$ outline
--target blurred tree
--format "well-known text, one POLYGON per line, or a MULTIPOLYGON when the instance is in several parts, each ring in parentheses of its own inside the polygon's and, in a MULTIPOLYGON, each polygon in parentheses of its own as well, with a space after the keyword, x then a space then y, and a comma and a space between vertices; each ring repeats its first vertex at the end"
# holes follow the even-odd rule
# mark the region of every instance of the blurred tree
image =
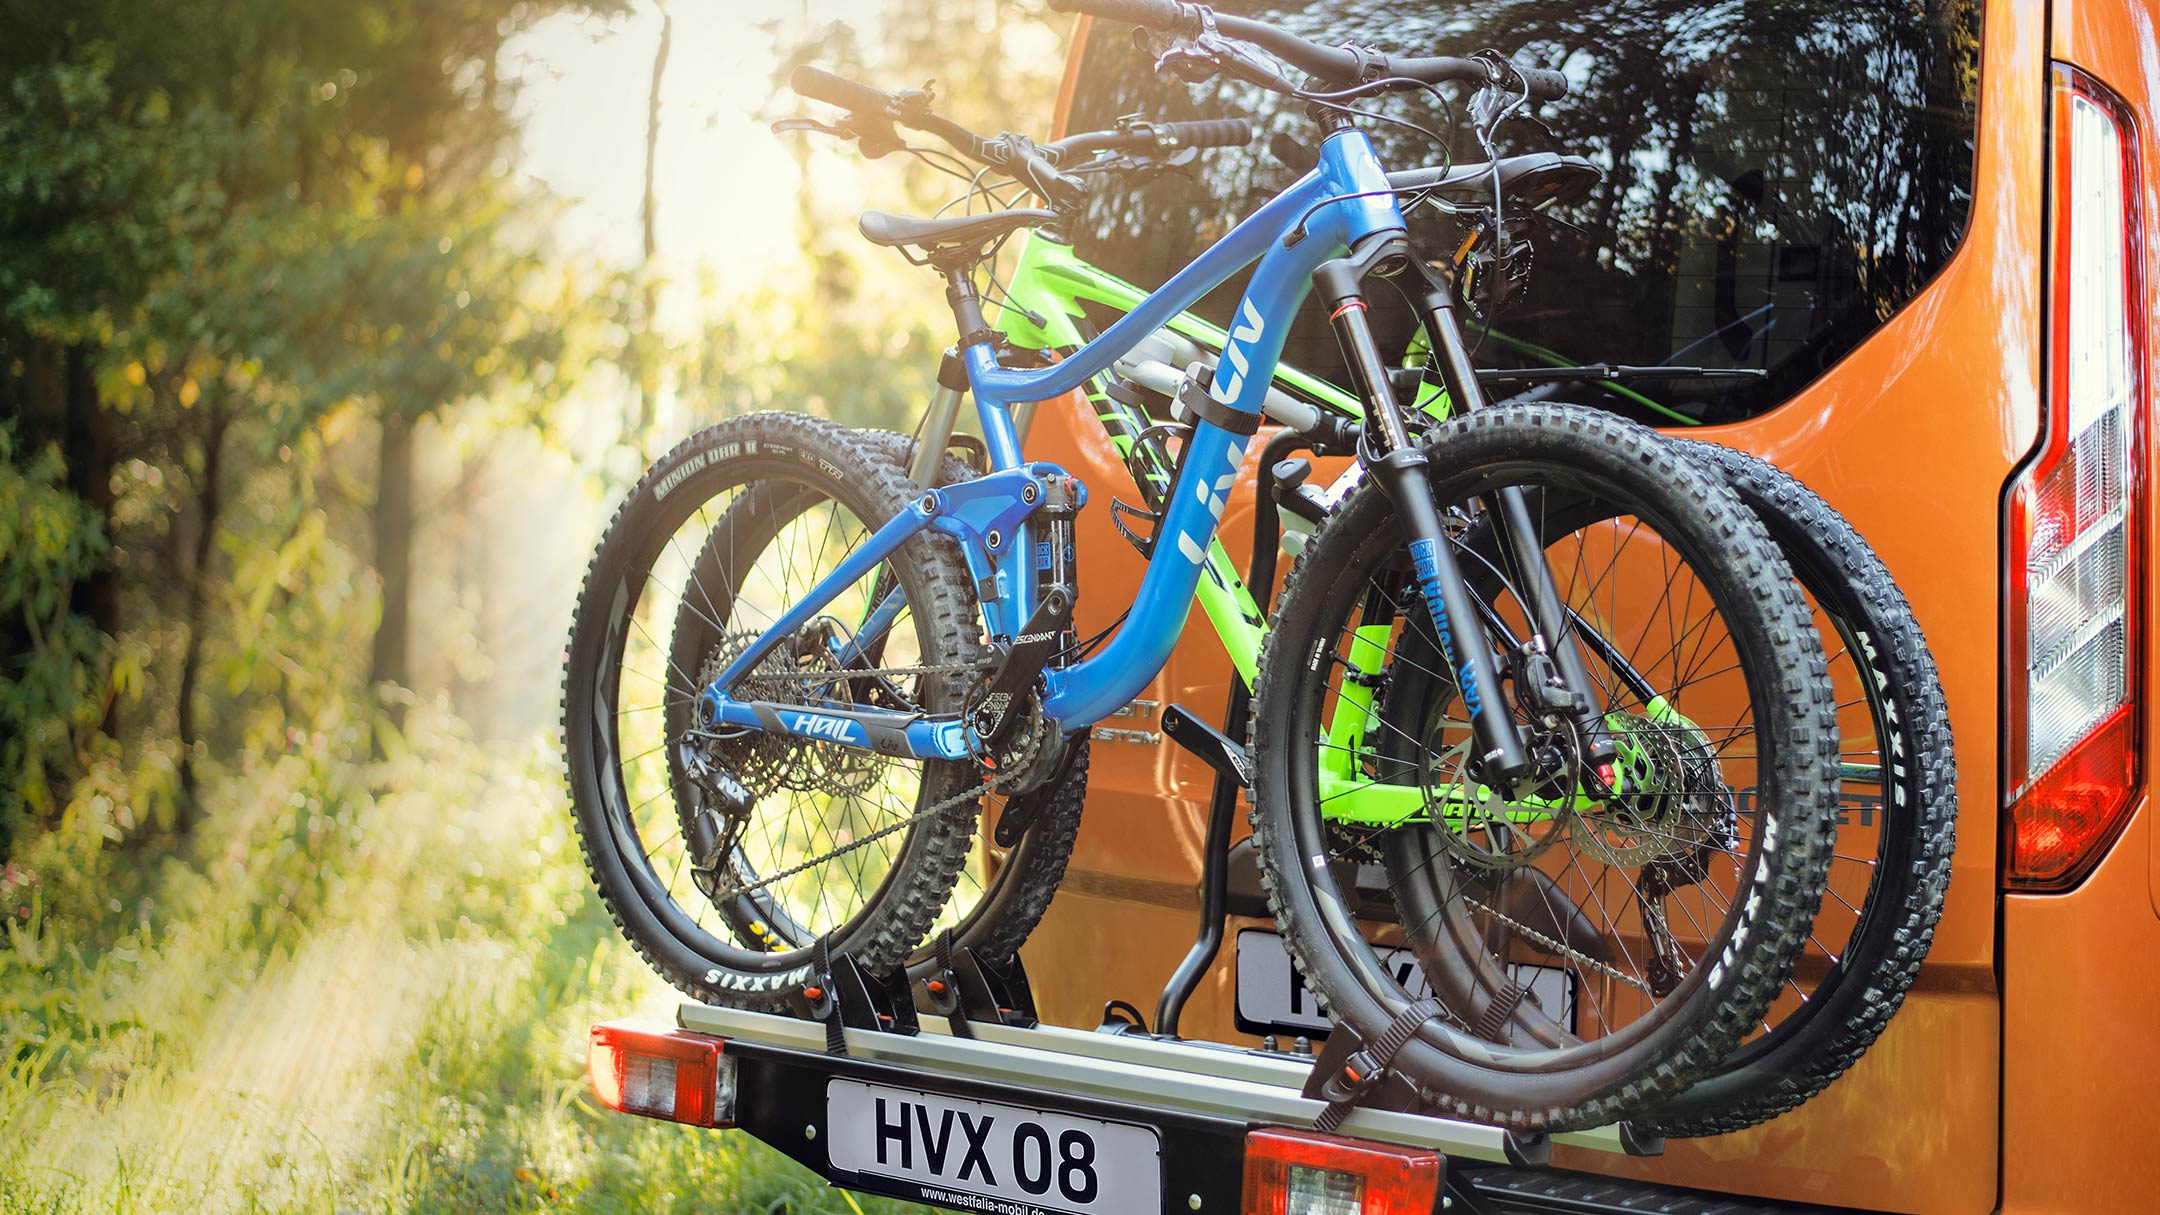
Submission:
MULTIPOLYGON (((801 134, 785 136, 798 169, 796 236, 811 269, 801 285, 762 290, 711 324, 685 360, 682 393, 699 412, 722 413, 757 408, 805 408, 855 425, 910 429, 927 399, 940 352, 952 341, 951 320, 934 277, 859 239, 853 220, 861 202, 880 209, 931 213, 967 192, 969 183, 903 155, 887 156, 889 194, 836 204, 815 182, 820 158, 861 158, 856 146, 801 134)), ((833 118, 830 108, 797 97, 785 84, 795 68, 808 63, 890 90, 932 84, 937 112, 984 134, 1015 130, 1048 139, 1070 18, 1009 0, 890 0, 872 21, 815 21, 805 15, 764 24, 776 47, 773 100, 765 117, 802 113, 833 118)), ((925 134, 923 144, 945 148, 925 134)))
MULTIPOLYGON (((640 213, 642 231, 641 286, 635 334, 650 338, 658 308, 658 284, 653 265, 657 249, 657 202, 656 181, 662 114, 662 90, 672 43, 673 17, 664 0, 652 0, 661 17, 649 81, 644 150, 643 185, 640 213)), ((625 363, 638 382, 639 407, 630 442, 642 453, 655 425, 660 370, 651 352, 633 341, 625 363)))
POLYGON ((67 771, 75 733, 103 714, 103 701, 90 679, 99 643, 87 615, 71 610, 70 593, 101 566, 106 544, 89 505, 65 489, 61 452, 56 444, 19 461, 10 429, 0 425, 0 655, 7 665, 0 669, 0 855, 6 854, 13 829, 26 811, 40 816, 55 803, 52 770, 67 771))
MULTIPOLYGON (((513 131, 493 64, 503 41, 563 4, 461 0, 90 0, 66 6, 8 5, 0 15, 0 420, 15 419, 18 453, 58 452, 63 486, 82 502, 111 555, 72 575, 69 605, 113 654, 136 652, 170 678, 171 700, 128 732, 139 752, 171 740, 181 826, 195 813, 195 768, 217 723, 203 697, 210 647, 220 632, 261 638, 230 614, 270 588, 233 585, 228 558, 320 537, 318 522, 293 510, 317 465, 332 453, 319 434, 334 416, 343 438, 357 416, 377 418, 378 459, 363 477, 382 595, 367 681, 406 682, 412 529, 412 432, 417 419, 484 393, 534 412, 561 389, 569 295, 536 290, 541 261, 504 175, 513 131)), ((315 675, 353 670, 329 636, 310 664, 243 644, 233 649, 325 694, 315 675)), ((239 562, 246 572, 306 584, 291 568, 239 562)), ((251 672, 230 670, 228 688, 249 688, 251 672)), ((97 665, 90 678, 112 684, 114 667, 97 665)))

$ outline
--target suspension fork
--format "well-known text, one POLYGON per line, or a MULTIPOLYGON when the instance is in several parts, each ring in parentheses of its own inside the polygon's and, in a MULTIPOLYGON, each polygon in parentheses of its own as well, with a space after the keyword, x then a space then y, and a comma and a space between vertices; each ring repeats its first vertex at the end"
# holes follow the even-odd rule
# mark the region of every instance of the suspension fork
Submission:
POLYGON ((938 382, 925 415, 909 471, 911 479, 919 488, 934 489, 939 468, 956 427, 961 396, 969 386, 956 349, 948 348, 943 357, 937 378, 938 382))
MULTIPOLYGON (((1579 646, 1568 641, 1582 619, 1565 605, 1554 580, 1524 493, 1519 486, 1507 486, 1489 495, 1487 505, 1520 578, 1534 628, 1526 642, 1533 669, 1517 680, 1517 694, 1532 699, 1536 709, 1571 720, 1582 743, 1582 759, 1595 771, 1613 762, 1618 753, 1600 710, 1600 700, 1579 646)), ((1451 293, 1433 270, 1412 259, 1425 284, 1418 303, 1451 401, 1464 411, 1481 407, 1486 403, 1458 322, 1451 293)))
POLYGON ((1360 461, 1385 489, 1402 521, 1414 570, 1447 662, 1455 672, 1481 758, 1480 766, 1489 782, 1504 788, 1531 775, 1534 770, 1521 736, 1498 694, 1498 662, 1486 638, 1432 496, 1425 453, 1410 441, 1389 378, 1388 369, 1372 333, 1361 283, 1366 275, 1380 269, 1398 269, 1411 258, 1406 240, 1393 233, 1369 239, 1349 256, 1322 263, 1312 281, 1329 313, 1357 390, 1366 402, 1367 418, 1359 453, 1360 461), (1467 624, 1459 635, 1450 625, 1455 620, 1467 624))

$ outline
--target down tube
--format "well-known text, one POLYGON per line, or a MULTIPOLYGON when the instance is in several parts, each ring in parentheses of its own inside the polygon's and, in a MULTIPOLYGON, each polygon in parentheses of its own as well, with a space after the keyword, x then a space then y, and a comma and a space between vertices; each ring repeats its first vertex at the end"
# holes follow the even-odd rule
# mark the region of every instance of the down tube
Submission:
MULTIPOLYGON (((1067 669, 1049 672, 1045 716, 1068 730, 1095 723, 1131 699, 1159 674, 1184 627, 1211 541, 1238 476, 1249 438, 1202 420, 1194 429, 1157 536, 1157 541, 1127 622, 1099 654, 1067 669)), ((1311 273, 1322 262, 1343 252, 1342 244, 1317 232, 1293 247, 1274 249, 1258 266, 1232 326, 1232 337, 1218 368, 1214 395, 1235 410, 1256 415, 1271 382, 1288 328, 1310 286, 1311 273)))

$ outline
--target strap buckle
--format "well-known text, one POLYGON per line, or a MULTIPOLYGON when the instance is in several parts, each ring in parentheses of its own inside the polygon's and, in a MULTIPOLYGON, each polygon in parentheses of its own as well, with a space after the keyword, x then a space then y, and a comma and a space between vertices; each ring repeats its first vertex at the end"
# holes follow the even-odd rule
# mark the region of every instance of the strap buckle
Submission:
POLYGON ((1320 1083, 1317 1096, 1331 1105, 1342 1103, 1354 1103, 1374 1088, 1385 1075, 1385 1064, 1366 1050, 1360 1049, 1348 1056, 1337 1070, 1320 1083))

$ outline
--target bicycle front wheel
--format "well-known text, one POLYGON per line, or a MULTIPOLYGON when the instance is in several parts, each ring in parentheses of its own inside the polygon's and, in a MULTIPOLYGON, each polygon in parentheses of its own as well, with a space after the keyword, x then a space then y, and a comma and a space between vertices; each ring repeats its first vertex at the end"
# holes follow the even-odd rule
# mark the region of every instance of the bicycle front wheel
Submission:
POLYGON ((1452 511, 1459 563, 1481 606, 1477 622, 1501 662, 1503 686, 1484 695, 1515 718, 1542 764, 1540 778, 1502 791, 1486 786, 1451 670, 1413 655, 1440 652, 1395 513, 1377 485, 1361 486, 1324 525, 1289 578, 1261 666, 1254 729, 1254 831, 1279 926, 1310 987, 1339 1019, 1370 1040, 1429 995, 1440 1004, 1393 1061, 1440 1111, 1528 1130, 1571 1129, 1648 1113, 1715 1065, 1758 1024, 1804 943, 1825 876, 1837 766, 1831 690, 1805 607, 1773 542, 1728 491, 1652 431, 1591 410, 1543 405, 1486 409, 1440 427, 1427 443, 1434 500, 1452 511), (1513 487, 1541 514, 1588 500, 1595 524, 1563 536, 1540 524, 1548 568, 1566 611, 1563 637, 1538 637, 1523 597, 1524 571, 1461 542, 1487 525, 1478 504, 1513 487), (1558 646, 1579 648, 1619 755, 1606 793, 1581 770, 1572 718, 1533 713, 1521 685, 1558 646))

